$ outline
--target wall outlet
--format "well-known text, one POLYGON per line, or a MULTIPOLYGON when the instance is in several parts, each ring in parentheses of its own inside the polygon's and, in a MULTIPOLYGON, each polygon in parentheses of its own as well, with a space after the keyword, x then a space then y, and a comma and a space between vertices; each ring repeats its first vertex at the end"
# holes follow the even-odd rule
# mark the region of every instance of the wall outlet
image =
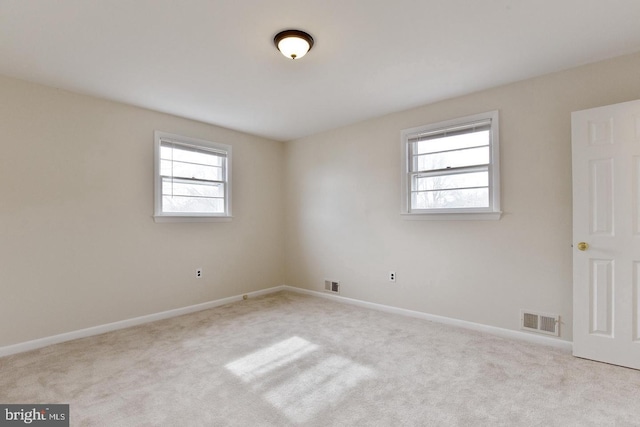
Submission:
POLYGON ((196 278, 201 278, 202 276, 202 270, 203 269, 199 268, 197 269, 196 270, 196 278))
POLYGON ((388 280, 391 282, 396 282, 396 273, 394 271, 390 271, 388 275, 388 280))

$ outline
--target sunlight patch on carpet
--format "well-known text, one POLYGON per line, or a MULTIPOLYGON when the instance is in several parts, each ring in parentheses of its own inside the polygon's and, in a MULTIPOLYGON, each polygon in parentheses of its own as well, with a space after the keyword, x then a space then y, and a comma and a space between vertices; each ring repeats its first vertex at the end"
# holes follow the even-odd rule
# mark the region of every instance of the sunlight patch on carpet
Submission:
POLYGON ((316 351, 320 351, 320 347, 300 337, 295 336, 250 354, 225 365, 227 369, 246 383, 250 383, 253 390, 263 393, 264 398, 292 421, 296 423, 306 422, 321 411, 340 404, 340 399, 350 390, 366 379, 370 379, 376 376, 373 370, 344 357, 332 354, 320 355, 316 354, 305 360, 308 367, 301 369, 293 363, 316 351))
POLYGON ((343 395, 362 381, 375 377, 373 370, 343 357, 332 355, 325 360, 281 385, 272 389, 266 393, 265 397, 271 404, 280 409, 292 422, 301 423, 308 421, 316 414, 327 407, 338 406, 343 395))
POLYGON ((272 371, 290 363, 317 349, 319 347, 299 337, 295 336, 253 353, 229 363, 225 367, 244 381, 248 382, 265 375, 272 371))

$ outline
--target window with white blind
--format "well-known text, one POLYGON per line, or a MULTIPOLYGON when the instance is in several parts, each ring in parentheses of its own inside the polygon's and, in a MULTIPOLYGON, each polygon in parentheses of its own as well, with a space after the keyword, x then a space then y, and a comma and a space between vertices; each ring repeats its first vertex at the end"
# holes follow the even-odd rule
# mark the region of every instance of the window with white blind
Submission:
POLYGON ((500 185, 499 170, 498 111, 481 114, 423 126, 402 131, 402 162, 403 166, 402 189, 402 213, 417 219, 500 219, 500 185))
POLYGON ((231 147, 227 145, 155 131, 155 221, 204 221, 227 220, 231 219, 231 147))

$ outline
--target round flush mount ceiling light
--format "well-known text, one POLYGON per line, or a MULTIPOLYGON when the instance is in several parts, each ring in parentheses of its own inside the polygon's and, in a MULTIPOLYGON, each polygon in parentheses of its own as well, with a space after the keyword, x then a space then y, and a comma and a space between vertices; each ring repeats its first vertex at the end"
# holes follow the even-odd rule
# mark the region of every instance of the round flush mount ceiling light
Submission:
POLYGON ((286 57, 292 59, 300 59, 313 47, 314 43, 313 37, 304 31, 289 29, 291 30, 286 30, 279 33, 274 37, 274 43, 280 52, 286 57))

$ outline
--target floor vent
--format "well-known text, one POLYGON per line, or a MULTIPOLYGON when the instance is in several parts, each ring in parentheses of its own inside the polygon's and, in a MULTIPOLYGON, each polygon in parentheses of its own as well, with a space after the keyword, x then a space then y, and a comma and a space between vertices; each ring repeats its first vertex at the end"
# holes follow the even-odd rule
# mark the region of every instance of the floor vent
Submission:
POLYGON ((544 334, 556 336, 559 336, 560 316, 551 314, 536 312, 528 310, 521 310, 521 329, 544 334))
POLYGON ((340 285, 338 281, 325 280, 325 291, 326 291, 339 294, 339 289, 340 285))

